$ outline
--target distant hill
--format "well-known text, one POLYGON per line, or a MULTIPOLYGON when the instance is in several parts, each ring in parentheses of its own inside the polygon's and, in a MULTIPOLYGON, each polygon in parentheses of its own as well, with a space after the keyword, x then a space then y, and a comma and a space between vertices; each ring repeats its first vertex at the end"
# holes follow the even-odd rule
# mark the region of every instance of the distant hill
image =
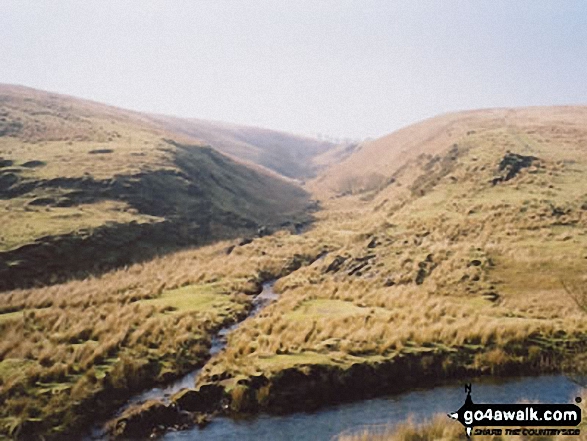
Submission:
MULTIPOLYGON (((209 142, 175 131, 172 125, 155 122, 150 116, 79 99, 17 86, 0 85, 0 285, 2 289, 33 283, 54 281, 69 274, 107 269, 138 259, 145 259, 167 250, 255 232, 261 226, 277 226, 305 219, 304 212, 310 201, 304 190, 278 175, 227 157, 209 146, 214 136, 214 124, 207 125, 209 142)), ((277 146, 283 139, 292 150, 294 136, 287 142, 287 136, 274 134, 272 138, 277 146)), ((223 149, 230 150, 230 143, 224 134, 217 134, 223 149)), ((263 138, 263 130, 242 128, 245 133, 259 133, 258 138, 263 138)), ((238 137, 238 130, 232 128, 229 136, 238 137)))
MULTIPOLYGON (((324 196, 329 196, 369 191, 386 185, 390 179, 410 162, 415 160, 421 155, 437 155, 447 152, 454 143, 465 144, 469 141, 476 141, 486 135, 500 133, 503 138, 503 143, 495 145, 516 148, 522 153, 532 149, 522 141, 540 138, 540 145, 557 147, 557 138, 571 131, 584 135, 584 128, 587 121, 587 107, 535 107, 535 108, 478 110, 447 114, 426 120, 409 126, 375 140, 363 143, 356 147, 351 155, 328 168, 309 186, 324 196)), ((581 143, 583 138, 577 139, 565 139, 565 143, 581 143)))
POLYGON ((180 134, 201 140, 222 152, 249 162, 260 165, 287 177, 297 179, 307 179, 315 176, 318 168, 313 162, 313 158, 331 150, 337 146, 329 142, 267 129, 193 119, 187 119, 162 116, 152 116, 153 121, 160 124, 164 129, 180 134))

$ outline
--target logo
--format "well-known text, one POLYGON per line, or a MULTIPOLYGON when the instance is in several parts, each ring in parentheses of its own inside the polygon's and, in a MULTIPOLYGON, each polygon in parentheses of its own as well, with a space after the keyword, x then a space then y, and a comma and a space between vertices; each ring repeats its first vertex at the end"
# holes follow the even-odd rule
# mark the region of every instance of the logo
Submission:
MULTIPOLYGON (((576 404, 478 404, 474 403, 471 397, 471 384, 465 384, 465 391, 467 395, 464 403, 458 411, 447 414, 451 418, 457 420, 465 427, 466 433, 469 438, 472 434, 493 435, 502 435, 502 427, 506 427, 505 435, 580 435, 580 429, 572 428, 577 426, 581 421, 581 410, 576 404), (475 426, 492 427, 500 427, 500 429, 477 429, 473 432, 475 426), (528 427, 543 427, 540 429, 528 429, 528 427), (518 429, 510 429, 510 427, 518 427, 518 429), (561 430, 557 427, 566 427, 561 430)), ((575 401, 580 404, 582 398, 578 397, 575 401)))

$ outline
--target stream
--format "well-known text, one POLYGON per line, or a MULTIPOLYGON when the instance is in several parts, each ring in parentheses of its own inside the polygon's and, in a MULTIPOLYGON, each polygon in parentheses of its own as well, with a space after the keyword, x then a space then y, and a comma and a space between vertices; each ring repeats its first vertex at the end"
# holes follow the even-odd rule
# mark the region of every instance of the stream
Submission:
MULTIPOLYGON (((165 403, 169 403, 170 397, 177 392, 185 388, 194 388, 197 377, 202 369, 198 368, 173 381, 167 385, 153 388, 144 391, 130 398, 113 416, 117 417, 121 415, 132 406, 140 404, 150 400, 159 400, 165 403)), ((247 318, 255 316, 267 305, 279 297, 273 290, 273 286, 276 280, 271 280, 262 284, 262 291, 253 299, 253 306, 247 318)), ((226 335, 239 326, 242 322, 242 320, 220 330, 217 335, 212 338, 210 353, 211 357, 219 352, 226 346, 226 335)), ((83 438, 84 441, 108 439, 102 424, 91 427, 89 436, 83 438)))
MULTIPOLYGON (((117 415, 122 414, 126 409, 132 405, 139 404, 149 400, 156 399, 168 403, 171 396, 182 389, 187 388, 194 388, 196 379, 201 369, 199 368, 190 372, 182 377, 163 387, 156 387, 143 392, 131 398, 123 408, 119 409, 117 415)), ((269 303, 278 298, 278 295, 273 292, 274 279, 263 284, 261 293, 256 296, 253 301, 253 307, 247 318, 255 316, 269 303)), ((239 326, 243 322, 237 322, 229 326, 220 330, 217 335, 213 337, 209 355, 213 356, 219 352, 226 346, 226 335, 239 326)))
MULTIPOLYGON (((285 441, 293 440, 308 441, 335 441, 340 434, 360 433, 368 428, 372 431, 382 430, 410 418, 415 422, 421 422, 439 413, 445 414, 458 409, 464 402, 465 394, 462 384, 450 384, 421 390, 414 390, 400 394, 325 407, 313 412, 299 412, 281 416, 263 414, 252 417, 236 419, 225 417, 217 417, 204 429, 195 428, 184 431, 171 431, 165 434, 162 439, 168 441, 206 440, 211 441, 256 441, 260 440, 285 441)), ((543 375, 500 379, 484 379, 474 382, 472 394, 475 403, 515 403, 523 400, 551 403, 572 403, 575 397, 586 392, 563 375, 543 375)), ((130 399, 116 414, 119 415, 132 405, 155 399, 169 402, 170 396, 184 388, 194 388, 197 376, 202 369, 196 369, 166 386, 153 388, 143 392, 130 399)), ((253 299, 253 307, 248 317, 253 317, 279 296, 273 292, 274 280, 263 284, 262 292, 253 299)), ((213 338, 210 352, 213 357, 225 347, 227 334, 243 322, 239 322, 223 329, 213 338)), ((96 426, 87 440, 98 440, 105 439, 104 431, 96 426)))
MULTIPOLYGON (((258 441, 262 440, 281 441, 335 441, 340 434, 360 433, 366 429, 377 432, 410 418, 415 422, 422 422, 438 413, 445 414, 458 409, 464 404, 465 394, 462 383, 421 390, 417 390, 391 396, 326 407, 312 413, 296 413, 283 416, 263 415, 247 419, 216 418, 204 429, 195 428, 190 430, 177 432, 168 432, 162 439, 166 441, 185 441, 194 439, 208 441, 258 441)), ((515 403, 523 400, 548 403, 573 403, 576 396, 585 396, 585 392, 563 375, 542 375, 542 376, 487 380, 473 382, 472 395, 474 401, 480 403, 515 403)))

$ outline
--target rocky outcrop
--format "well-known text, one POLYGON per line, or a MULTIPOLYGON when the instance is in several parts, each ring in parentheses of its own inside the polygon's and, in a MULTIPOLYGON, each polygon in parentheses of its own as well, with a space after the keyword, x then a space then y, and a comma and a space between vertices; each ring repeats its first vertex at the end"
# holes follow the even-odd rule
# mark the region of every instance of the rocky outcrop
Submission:
POLYGON ((132 439, 144 439, 149 437, 159 426, 164 427, 171 427, 179 424, 186 416, 181 414, 174 404, 168 405, 158 401, 149 401, 139 406, 133 407, 110 423, 107 430, 111 437, 115 438, 132 439))
POLYGON ((201 386, 198 390, 188 389, 184 389, 178 392, 171 397, 171 402, 175 404, 179 409, 191 412, 211 412, 221 410, 223 400, 227 398, 224 388, 222 386, 215 384, 207 384, 201 386))
POLYGON ((529 167, 539 160, 538 158, 533 156, 526 156, 509 152, 502 158, 498 167, 499 176, 493 178, 492 183, 494 186, 498 183, 508 181, 516 177, 521 170, 529 167))

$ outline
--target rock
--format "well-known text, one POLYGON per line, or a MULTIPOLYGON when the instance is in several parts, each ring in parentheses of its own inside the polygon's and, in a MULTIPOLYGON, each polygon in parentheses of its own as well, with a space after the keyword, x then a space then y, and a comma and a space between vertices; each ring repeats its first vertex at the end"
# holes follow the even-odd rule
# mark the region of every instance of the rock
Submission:
POLYGON ((557 207, 553 205, 551 205, 551 212, 552 216, 559 217, 570 213, 571 211, 570 209, 566 209, 561 207, 557 207))
POLYGON ((243 246, 249 244, 254 240, 250 238, 244 238, 239 241, 238 246, 243 246))
POLYGON ((348 258, 343 256, 337 255, 334 259, 328 266, 325 271, 325 273, 334 272, 338 272, 340 269, 342 265, 348 258))
POLYGON ((499 172, 503 172, 500 176, 493 178, 492 182, 493 186, 500 182, 508 181, 516 176, 523 168, 527 168, 534 164, 532 163, 538 160, 538 158, 533 156, 526 156, 508 152, 502 159, 498 167, 499 172))
POLYGON ((472 266, 481 266, 482 262, 480 260, 476 259, 472 260, 471 260, 468 265, 469 267, 472 266))
POLYGON ((28 205, 33 206, 43 206, 54 205, 56 201, 55 200, 54 198, 46 197, 41 197, 31 200, 28 204, 28 205))
POLYGON ((371 249, 374 248, 378 245, 378 242, 376 237, 373 237, 369 242, 367 245, 367 248, 371 249))
POLYGON ((361 276, 359 275, 360 271, 369 265, 368 261, 363 261, 365 262, 361 262, 350 269, 347 274, 350 276, 355 275, 361 276))
POLYGON ((70 207, 76 205, 77 205, 75 201, 71 199, 67 198, 60 198, 56 201, 55 206, 58 207, 70 207))
POLYGON ((88 152, 90 154, 108 154, 113 152, 113 150, 111 149, 95 149, 88 152))
POLYGON ((216 384, 206 384, 201 386, 198 390, 188 389, 184 389, 178 392, 171 397, 171 402, 177 405, 179 409, 191 412, 212 412, 220 409, 222 400, 225 398, 225 391, 223 387, 216 384))
POLYGON ((417 273, 416 275, 415 282, 417 285, 421 285, 424 281, 427 275, 428 275, 427 271, 423 268, 420 268, 417 273))
POLYGON ((496 302, 498 299, 499 301, 500 296, 498 293, 492 291, 484 294, 483 295, 484 299, 489 300, 487 301, 496 302))
POLYGON ((46 165, 46 163, 42 161, 36 160, 31 160, 33 161, 29 161, 22 164, 22 167, 30 168, 34 168, 39 167, 46 165))
POLYGON ((263 237, 271 234, 269 229, 265 226, 260 226, 262 227, 258 228, 257 233, 258 237, 263 237))
POLYGON ((160 425, 168 427, 178 423, 180 419, 180 414, 177 408, 174 404, 168 406, 161 402, 157 401, 147 401, 146 403, 129 409, 115 420, 108 424, 108 432, 115 438, 146 438, 160 425))
POLYGON ((14 173, 7 173, 0 175, 0 191, 6 190, 8 189, 19 181, 19 176, 14 173))
POLYGON ((360 262, 364 262, 367 261, 376 257, 376 255, 374 254, 368 254, 366 255, 361 257, 357 257, 353 260, 360 262))
POLYGON ((384 286, 389 287, 393 286, 397 283, 392 279, 394 278, 387 278, 384 283, 384 286))
POLYGON ((303 233, 306 228, 308 225, 308 223, 306 222, 298 222, 294 224, 294 234, 298 235, 303 233))

